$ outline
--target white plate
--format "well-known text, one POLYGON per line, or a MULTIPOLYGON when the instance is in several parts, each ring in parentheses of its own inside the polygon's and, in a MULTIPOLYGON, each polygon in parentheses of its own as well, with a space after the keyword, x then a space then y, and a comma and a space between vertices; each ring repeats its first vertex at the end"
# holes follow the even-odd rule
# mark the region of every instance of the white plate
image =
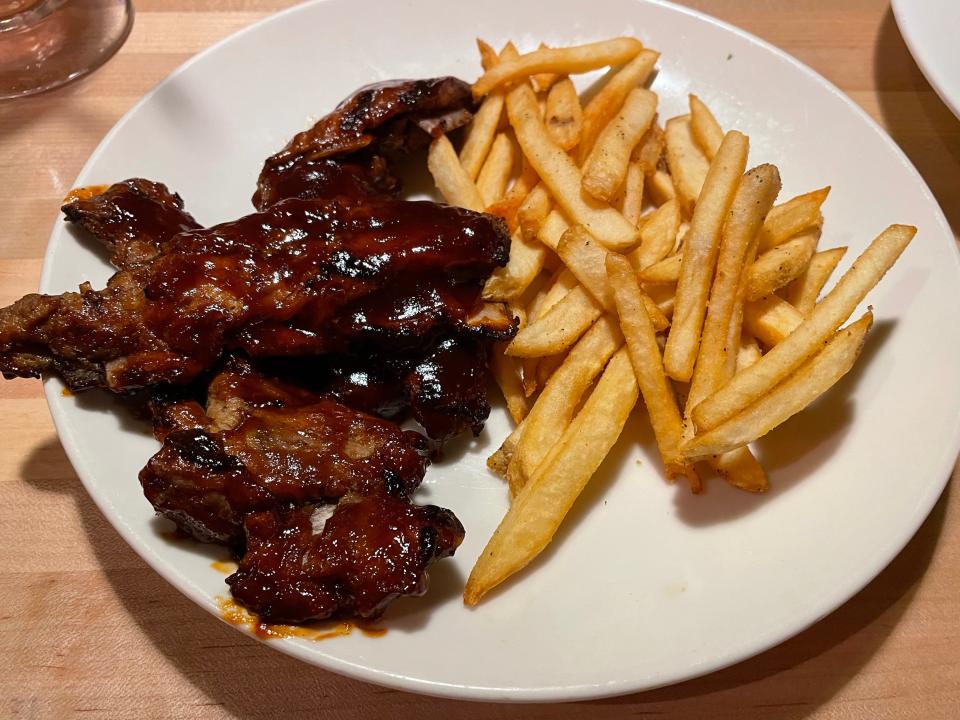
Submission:
POLYGON ((960 118, 960 53, 957 46, 957 35, 960 30, 960 3, 955 0, 892 0, 892 8, 903 38, 924 75, 939 96, 956 116, 960 118))
MULTIPOLYGON (((471 612, 458 597, 467 572, 507 506, 505 487, 485 469, 484 460, 510 429, 505 412, 496 408, 480 440, 451 450, 448 461, 432 466, 419 498, 455 509, 468 531, 455 560, 438 564, 426 599, 398 601, 383 621, 391 630, 379 640, 357 635, 320 642, 271 640, 271 646, 329 670, 389 686, 438 695, 491 700, 561 700, 613 695, 672 683, 729 665, 777 644, 833 610, 873 578, 909 540, 940 494, 958 451, 960 275, 953 237, 924 182, 889 138, 836 88, 781 52, 734 28, 690 11, 658 2, 553 0, 548 21, 541 4, 509 0, 453 5, 447 0, 384 4, 373 0, 332 0, 291 9, 236 35, 192 60, 147 96, 110 132, 77 179, 77 186, 140 175, 166 182, 182 194, 195 217, 208 224, 244 214, 263 158, 354 89, 375 79, 455 74, 471 80, 478 73, 473 40, 478 35, 497 44, 511 37, 527 50, 540 41, 566 45, 627 32, 664 53, 654 87, 662 97, 662 118, 684 111, 686 94, 695 90, 712 106, 722 124, 750 134, 753 162, 774 161, 782 168, 785 197, 830 183, 824 244, 851 246, 843 267, 889 222, 911 222, 920 235, 871 297, 878 320, 858 369, 826 398, 760 446, 774 486, 769 496, 755 497, 713 482, 701 498, 663 482, 645 419, 631 420, 626 435, 642 442, 620 442, 542 559, 471 612)), ((56 381, 47 382, 47 395, 64 447, 92 497, 130 545, 175 586, 211 613, 226 587, 201 548, 170 544, 161 536, 135 476, 158 444, 103 395, 64 398, 56 381)), ((58 222, 51 237, 41 284, 45 292, 62 292, 86 277, 100 285, 111 272, 102 259, 58 222)))

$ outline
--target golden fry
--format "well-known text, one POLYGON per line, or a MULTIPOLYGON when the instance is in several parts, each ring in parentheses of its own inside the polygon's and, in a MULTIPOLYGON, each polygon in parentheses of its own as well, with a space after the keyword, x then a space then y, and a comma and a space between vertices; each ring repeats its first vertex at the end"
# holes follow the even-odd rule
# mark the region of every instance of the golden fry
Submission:
POLYGON ((545 123, 547 130, 554 142, 564 150, 569 151, 579 143, 582 126, 582 111, 576 89, 572 81, 568 78, 564 78, 551 87, 546 99, 545 123))
POLYGON ((683 256, 682 252, 678 252, 656 263, 647 267, 638 273, 638 278, 643 284, 652 283, 669 283, 676 284, 679 279, 682 266, 682 260, 683 256))
POLYGON ((794 307, 777 295, 772 295, 744 304, 743 326, 767 347, 771 348, 780 343, 800 325, 804 318, 794 307))
POLYGON ((476 186, 463 168, 448 138, 444 134, 433 141, 430 146, 427 160, 428 168, 438 189, 447 203, 480 212, 485 209, 485 204, 476 186))
POLYGON ((551 540, 574 502, 616 442, 637 400, 638 390, 628 355, 622 349, 610 361, 593 392, 543 465, 522 489, 481 554, 468 579, 464 593, 464 603, 474 606, 490 590, 524 567, 543 550, 551 540))
POLYGON ((541 225, 544 221, 551 209, 550 193, 541 181, 531 190, 521 204, 518 210, 519 225, 525 238, 529 240, 535 240, 541 225))
POLYGON ((650 216, 641 229, 641 245, 627 256, 631 263, 638 272, 650 267, 667 257, 674 250, 681 221, 681 215, 679 205, 676 200, 668 200, 658 207, 650 216))
POLYGON ((820 208, 830 192, 830 186, 795 197, 773 208, 768 215, 760 236, 758 254, 761 254, 782 243, 798 233, 819 225, 822 219, 820 208))
MULTIPOLYGON (((640 163, 633 161, 628 165, 626 177, 618 201, 617 208, 629 222, 639 227, 642 208, 644 183, 644 174, 640 163)), ((641 229, 641 243, 642 241, 642 227, 641 229)))
POLYGON ((745 285, 745 296, 747 300, 755 300, 771 294, 785 286, 801 274, 807 267, 816 249, 819 231, 811 231, 802 234, 780 245, 775 246, 757 258, 746 270, 745 285))
POLYGON ((689 381, 693 373, 710 288, 713 278, 722 227, 745 168, 749 144, 747 137, 732 130, 726 136, 707 174, 683 246, 683 260, 676 295, 673 322, 664 353, 664 365, 669 376, 680 381, 689 381))
POLYGON ((686 217, 691 216, 710 167, 710 161, 693 140, 689 116, 680 116, 668 120, 665 127, 666 155, 672 181, 686 217))
POLYGON ((515 423, 519 424, 528 414, 530 406, 524 393, 517 360, 503 354, 503 344, 499 342, 492 352, 491 364, 493 377, 503 393, 507 406, 508 411, 515 423))
POLYGON ((839 247, 815 253, 805 271, 787 286, 785 297, 802 315, 809 315, 815 306, 820 293, 836 267, 845 254, 847 247, 839 247))
POLYGON ((677 199, 677 192, 672 178, 666 171, 657 169, 649 178, 646 185, 652 201, 659 206, 664 204, 669 201, 677 199))
POLYGON ((652 176, 658 169, 665 145, 665 134, 663 129, 659 126, 655 119, 631 155, 631 159, 639 164, 645 176, 652 176))
POLYGON ((541 73, 573 74, 587 72, 608 66, 618 65, 629 61, 643 50, 642 44, 634 38, 622 37, 605 41, 557 49, 543 48, 522 55, 512 60, 503 60, 496 66, 485 72, 473 86, 474 98, 479 99, 501 85, 522 78, 541 73))
POLYGON ((476 179, 476 185, 485 205, 489 206, 503 198, 514 165, 515 153, 514 144, 506 133, 498 133, 491 147, 484 163, 476 179))
POLYGON ((691 131, 696 142, 709 160, 714 158, 722 142, 724 135, 723 131, 710 110, 696 95, 691 94, 689 98, 691 131))
POLYGON ((916 234, 916 227, 892 224, 876 238, 835 286, 815 307, 809 316, 786 338, 775 346, 756 363, 738 373, 722 388, 695 408, 692 414, 699 432, 710 430, 743 410, 767 394, 813 354, 851 314, 869 290, 875 286, 904 250, 916 234))
POLYGON ((625 180, 631 154, 651 125, 656 113, 657 96, 648 90, 636 88, 631 90, 620 110, 601 132, 584 165, 582 182, 584 190, 597 199, 610 202, 615 198, 625 180))
POLYGON ((549 356, 565 351, 591 326, 602 313, 602 308, 583 287, 578 286, 566 294, 561 300, 542 316, 517 333, 506 350, 508 355, 528 358, 549 356))
MULTIPOLYGON (((730 451, 761 437, 810 404, 831 387, 850 370, 860 352, 873 319, 872 313, 868 311, 858 320, 847 327, 829 336, 825 346, 808 359, 782 382, 751 406, 728 418, 723 423, 691 440, 682 448, 684 456, 691 460, 730 451)), ((761 365, 762 360, 752 367, 761 365)))
POLYGON ((504 301, 516 299, 525 292, 543 268, 546 250, 538 241, 529 242, 523 237, 521 232, 517 231, 512 234, 509 260, 507 265, 496 269, 489 277, 484 287, 482 296, 485 300, 496 301, 504 301))

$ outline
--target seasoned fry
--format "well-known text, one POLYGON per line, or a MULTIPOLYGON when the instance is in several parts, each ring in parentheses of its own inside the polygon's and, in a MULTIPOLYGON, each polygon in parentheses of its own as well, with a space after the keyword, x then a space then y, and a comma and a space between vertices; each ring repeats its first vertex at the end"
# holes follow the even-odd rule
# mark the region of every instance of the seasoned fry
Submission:
POLYGON ((597 199, 609 202, 613 200, 625 181, 631 154, 651 125, 656 113, 657 95, 647 90, 635 87, 627 96, 621 109, 601 132, 584 165, 582 182, 584 190, 597 199))
POLYGON ((769 480, 762 466, 746 445, 724 453, 711 459, 711 466, 730 484, 740 489, 754 493, 761 493, 769 491, 769 480))
POLYGON ((775 346, 756 363, 735 375, 730 382, 695 408, 692 414, 699 432, 711 430, 761 398, 810 357, 850 315, 869 290, 875 286, 904 250, 917 232, 915 226, 891 225, 877 237, 835 286, 815 307, 809 316, 786 338, 775 346))
MULTIPOLYGON (((705 398, 713 393, 728 380, 728 349, 731 354, 736 346, 729 346, 731 322, 735 317, 744 265, 749 259, 749 251, 781 188, 779 173, 775 166, 767 164, 756 167, 744 175, 735 194, 723 228, 715 276, 712 285, 698 353, 687 400, 687 414, 705 398)), ((688 423, 687 431, 692 435, 692 423, 688 423)), ((739 335, 739 326, 734 334, 739 335)))
POLYGON ((678 453, 683 431, 682 422, 673 389, 664 371, 655 332, 642 300, 642 294, 630 264, 625 258, 611 253, 605 261, 622 331, 625 339, 638 384, 645 402, 659 450, 668 476, 685 475, 695 491, 699 489, 699 478, 693 468, 681 461, 678 453))
MULTIPOLYGON (((825 346, 805 362, 782 382, 755 403, 709 431, 697 436, 682 448, 683 455, 691 460, 729 451, 761 437, 807 406, 830 388, 849 371, 861 351, 867 333, 873 321, 872 312, 868 311, 858 320, 842 330, 831 334, 825 346)), ((762 360, 752 367, 762 364, 762 360)))
POLYGON ((557 209, 553 209, 548 215, 541 225, 536 236, 541 243, 552 250, 556 251, 558 245, 561 237, 569 229, 569 224, 561 211, 557 209))
POLYGON ((682 265, 682 260, 683 256, 682 252, 678 252, 656 263, 647 267, 638 273, 638 278, 643 284, 652 283, 677 283, 679 279, 682 265))
POLYGON ((804 318, 794 307, 777 295, 772 295, 744 304, 743 326, 767 347, 771 348, 781 342, 801 324, 804 318))
POLYGON ((518 332, 506 349, 506 353, 513 356, 530 358, 547 356, 565 351, 591 326, 602 313, 602 307, 581 285, 566 294, 561 300, 542 316, 518 332))
POLYGON ((710 162, 694 141, 690 126, 690 119, 688 115, 673 118, 667 121, 665 129, 666 155, 673 184, 685 215, 691 216, 710 167, 710 162))
POLYGON ((487 458, 487 467, 502 478, 506 478, 508 468, 515 450, 523 431, 525 423, 521 422, 514 429, 497 450, 487 458))
POLYGON ((546 99, 545 123, 547 130, 554 142, 564 150, 569 151, 579 143, 582 126, 582 110, 576 89, 572 81, 568 78, 564 78, 551 87, 546 99))
MULTIPOLYGON (((475 180, 492 145, 503 112, 505 97, 504 92, 494 92, 486 97, 475 114, 465 133, 465 138, 459 156, 461 164, 471 180, 475 180)), ((499 59, 487 43, 478 39, 478 43, 485 70, 489 70, 503 60, 516 57, 518 53, 512 43, 507 43, 499 59)))
POLYGON ((476 186, 483 200, 485 206, 489 206, 503 198, 513 168, 515 157, 515 152, 513 143, 505 133, 498 133, 490 149, 486 159, 476 179, 476 186))
POLYGON ((519 424, 527 415, 530 409, 530 405, 524 393, 517 360, 503 354, 503 347, 495 347, 492 356, 491 366, 494 379, 504 395, 508 411, 515 423, 519 424))
POLYGON ((549 458, 523 488, 481 554, 468 579, 464 593, 464 603, 475 606, 487 592, 524 567, 546 547, 576 499, 617 440, 637 400, 638 394, 637 383, 626 352, 622 349, 610 361, 593 392, 560 440, 549 458))
POLYGON ((768 215, 760 237, 758 254, 762 254, 799 233, 820 224, 821 220, 820 208, 830 192, 830 186, 793 198, 782 204, 774 207, 768 215))
POLYGON ((638 239, 638 230, 613 208, 583 196, 581 189, 581 176, 579 170, 567 154, 551 140, 538 116, 533 90, 525 83, 514 87, 507 95, 508 116, 525 155, 538 173, 556 202, 573 221, 585 225, 592 235, 611 249, 626 249, 632 247, 638 239))
POLYGON ((580 165, 586 160, 599 134, 621 107, 630 91, 646 82, 652 72, 659 57, 659 53, 645 49, 619 70, 612 74, 609 79, 583 109, 583 124, 577 160, 580 165))
POLYGON ((648 179, 646 185, 652 201, 659 206, 678 197, 672 178, 666 171, 660 170, 656 170, 648 179))
POLYGON ((706 177, 683 247, 683 258, 675 302, 673 322, 664 353, 664 364, 669 377, 686 382, 691 378, 697 354, 710 286, 713 278, 723 222, 729 210, 745 167, 749 143, 747 137, 732 130, 726 135, 706 177))
POLYGON ((759 346, 755 338, 748 332, 742 330, 736 360, 736 370, 738 371, 750 366, 759 360, 762 354, 759 346))
POLYGON ((657 124, 656 117, 650 127, 632 153, 631 159, 639 164, 645 176, 651 176, 657 171, 665 144, 665 135, 663 129, 657 124))
MULTIPOLYGON (((639 224, 642 208, 644 181, 644 175, 643 170, 639 162, 633 161, 628 165, 626 177, 618 201, 617 208, 628 221, 636 226, 640 227, 639 224)), ((642 227, 641 229, 641 243, 642 241, 642 227)))
POLYGON ((483 289, 483 298, 492 301, 505 301, 515 299, 522 295, 542 270, 546 253, 545 247, 535 240, 531 242, 525 239, 521 232, 517 231, 512 234, 509 259, 507 265, 497 269, 490 275, 483 289))
POLYGON ((544 48, 524 54, 513 60, 503 60, 496 66, 485 72, 473 86, 474 98, 479 99, 499 86, 512 81, 535 74, 544 73, 571 74, 588 72, 604 67, 625 63, 637 56, 644 48, 636 38, 622 37, 605 41, 558 49, 544 48))
POLYGON ((444 134, 432 141, 428 152, 427 165, 436 185, 447 203, 482 212, 486 206, 476 186, 463 168, 449 139, 444 134))
POLYGON ((623 338, 616 321, 608 315, 599 319, 578 341, 569 352, 561 366, 556 369, 528 416, 523 437, 517 445, 512 463, 517 464, 516 473, 519 482, 516 491, 532 475, 549 450, 559 439, 571 421, 583 395, 603 369, 609 359, 623 344, 623 338))
POLYGON ((518 209, 518 217, 521 230, 527 240, 535 240, 541 225, 544 221, 551 209, 550 193, 541 181, 528 194, 518 209))
POLYGON ((627 256, 631 263, 638 272, 650 267, 667 257, 675 247, 681 220, 680 208, 676 200, 668 200, 653 212, 641 229, 641 245, 627 256))
POLYGON ((785 297, 800 313, 806 316, 813 310, 820 293, 830 276, 846 252, 847 247, 839 247, 815 253, 805 271, 798 276, 786 289, 785 297))
POLYGON ((710 110, 696 95, 690 94, 689 99, 691 131, 696 142, 709 160, 714 158, 722 142, 724 135, 723 131, 710 110))
POLYGON ((819 232, 810 230, 780 245, 775 246, 756 259, 746 270, 745 285, 745 296, 747 300, 755 300, 771 294, 785 286, 801 274, 807 267, 816 249, 819 232))
MULTIPOLYGON (((558 81, 562 76, 556 73, 539 73, 530 76, 530 81, 534 89, 539 93, 549 91, 552 85, 558 81)), ((550 47, 541 41, 537 49, 544 49, 550 47)), ((485 70, 489 68, 484 67, 485 70)))

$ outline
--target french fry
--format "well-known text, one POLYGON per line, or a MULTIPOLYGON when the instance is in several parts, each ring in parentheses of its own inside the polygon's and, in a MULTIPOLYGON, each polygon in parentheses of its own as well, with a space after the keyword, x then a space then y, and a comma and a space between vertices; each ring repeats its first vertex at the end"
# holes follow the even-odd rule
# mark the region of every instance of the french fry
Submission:
POLYGON ((548 284, 547 290, 542 300, 542 304, 536 317, 539 317, 547 312, 572 290, 577 287, 579 283, 575 275, 568 269, 564 267, 562 270, 557 271, 551 279, 548 284))
MULTIPOLYGON (((733 450, 761 437, 813 402, 831 387, 850 370, 860 352, 873 319, 872 312, 868 311, 860 319, 836 333, 831 332, 825 345, 784 380, 763 397, 747 408, 732 416, 716 427, 697 436, 681 448, 685 457, 692 460, 733 450)), ((757 368, 763 360, 751 367, 757 368)))
POLYGON ((552 375, 562 364, 568 353, 561 353, 559 354, 540 359, 536 368, 536 379, 539 387, 545 387, 552 375))
POLYGON ((808 231, 782 244, 775 246, 757 258, 746 270, 745 285, 745 296, 747 300, 755 300, 771 294, 785 286, 801 274, 807 267, 816 249, 819 231, 808 231))
POLYGON ((653 174, 649 176, 646 186, 652 201, 659 206, 677 198, 677 192, 672 178, 666 171, 657 169, 653 174))
MULTIPOLYGON (((582 285, 606 311, 611 312, 615 308, 607 278, 606 259, 610 252, 605 249, 580 226, 575 226, 564 234, 558 247, 558 254, 582 285)), ((669 321, 656 304, 644 294, 642 296, 646 310, 653 325, 657 331, 665 330, 669 325, 669 321)))
MULTIPOLYGON (((554 73, 539 73, 530 76, 530 82, 534 89, 539 93, 550 91, 552 85, 560 79, 561 75, 554 73)), ((541 42, 537 49, 544 49, 548 47, 545 43, 541 42)))
POLYGON ((654 265, 668 256, 675 247, 681 220, 680 208, 676 200, 668 200, 655 210, 641 229, 641 245, 627 256, 635 270, 639 272, 654 265))
POLYGON ((498 133, 476 179, 476 186, 486 207, 500 200, 504 195, 514 164, 515 152, 513 143, 505 133, 498 133))
POLYGON ((480 212, 484 210, 486 206, 476 186, 462 166, 452 145, 446 136, 442 135, 432 141, 428 152, 427 165, 436 185, 447 203, 480 212))
POLYGON ((695 142, 691 131, 689 115, 672 118, 667 121, 665 128, 666 155, 671 177, 683 210, 687 217, 691 216, 710 167, 710 161, 695 142))
POLYGON ((638 230, 613 208, 583 196, 581 189, 581 173, 567 154, 551 140, 537 113, 536 100, 532 89, 526 84, 520 84, 511 89, 507 96, 507 109, 510 120, 524 154, 535 169, 557 203, 571 220, 584 225, 601 242, 611 249, 626 249, 632 247, 638 239, 638 230))
POLYGON ((654 302, 661 313, 669 320, 672 316, 674 305, 676 286, 669 284, 650 284, 641 286, 644 294, 654 302))
POLYGON ((631 155, 631 160, 639 164, 645 176, 652 176, 658 169, 665 145, 665 135, 663 130, 657 123, 655 119, 631 155))
POLYGON ((723 131, 710 110, 696 95, 690 94, 689 99, 691 131, 696 142, 709 160, 714 158, 722 142, 724 135, 723 131))
POLYGON ((567 350, 596 320, 602 313, 602 307, 583 287, 578 286, 566 294, 561 300, 542 316, 517 333, 507 348, 506 354, 517 357, 536 358, 556 354, 567 350))
POLYGON ((638 278, 643 284, 652 283, 671 283, 676 284, 679 280, 682 264, 682 260, 683 256, 682 252, 678 252, 656 263, 647 267, 638 273, 638 278))
POLYGON ((727 133, 705 179, 683 247, 683 258, 675 302, 673 322, 664 353, 664 363, 668 376, 686 383, 692 376, 700 340, 700 336, 719 246, 721 229, 745 168, 749 142, 745 136, 735 131, 727 133))
POLYGON ((610 254, 605 261, 623 335, 625 339, 638 384, 644 400, 657 443, 668 477, 672 478, 679 474, 687 476, 693 489, 699 489, 699 479, 692 467, 681 461, 678 454, 683 432, 682 422, 673 389, 664 371, 654 328, 646 312, 641 291, 629 262, 621 256, 610 254))
POLYGON ((521 422, 514 429, 497 450, 489 456, 486 463, 488 468, 496 474, 505 479, 506 479, 508 468, 513 456, 516 447, 522 434, 525 423, 521 422))
MULTIPOLYGON (((731 322, 737 313, 741 279, 745 265, 749 260, 750 249, 781 188, 779 173, 774 165, 765 164, 752 169, 744 175, 737 188, 723 227, 715 276, 712 284, 697 357, 687 398, 687 414, 705 398, 713 393, 728 380, 728 352, 734 352, 736 346, 729 346, 731 322)), ((692 436, 693 424, 688 422, 687 432, 692 436)), ((735 335, 739 336, 739 321, 735 335)))
POLYGON ((758 254, 762 254, 799 233, 820 224, 822 219, 820 209, 831 190, 828 186, 793 198, 773 208, 768 215, 760 236, 758 254))
POLYGON ((754 493, 761 493, 769 491, 769 480, 762 466, 747 446, 743 446, 726 452, 712 458, 711 465, 728 483, 742 490, 754 493))
POLYGON ((503 393, 508 411, 515 423, 519 424, 528 414, 530 406, 524 391, 517 361, 503 354, 503 344, 499 342, 492 352, 491 364, 493 377, 503 393))
POLYGON ((630 91, 646 82, 652 72, 659 57, 659 53, 645 49, 620 69, 612 74, 609 79, 583 109, 583 122, 577 160, 580 165, 586 160, 599 134, 621 107, 630 91))
POLYGON ((916 234, 916 227, 892 224, 876 238, 830 292, 817 304, 812 312, 791 334, 765 354, 758 362, 738 373, 719 391, 699 404, 692 412, 699 433, 711 430, 759 400, 808 359, 851 314, 869 290, 875 286, 904 250, 916 234))
POLYGON ((496 301, 504 301, 516 299, 525 292, 543 268, 546 250, 538 241, 527 241, 519 230, 512 234, 509 259, 507 265, 496 269, 490 276, 484 286, 482 295, 485 300, 496 301))
MULTIPOLYGON (((464 140, 459 156, 460 162, 470 179, 475 181, 492 144, 503 113, 505 97, 504 92, 494 92, 484 99, 465 132, 464 140)), ((478 39, 477 43, 480 50, 484 69, 489 70, 501 61, 490 46, 483 41, 478 39)), ((517 52, 512 43, 508 43, 501 54, 503 60, 517 56, 517 52)))
POLYGON ((516 465, 516 488, 512 483, 511 490, 518 491, 527 479, 531 477, 549 450, 559 440, 571 421, 583 395, 603 369, 609 359, 624 343, 617 321, 608 316, 599 319, 576 343, 556 370, 533 406, 525 424, 524 436, 517 445, 513 460, 516 465))
POLYGON ((550 211, 551 207, 550 193, 541 181, 531 190, 521 204, 518 210, 518 218, 521 231, 528 240, 535 240, 540 227, 550 211))
POLYGON ((627 96, 621 109, 601 132, 584 164, 582 185, 585 191, 599 200, 610 202, 615 198, 625 180, 631 154, 651 125, 656 113, 657 96, 648 90, 635 87, 627 96))
MULTIPOLYGON (((636 226, 640 227, 639 223, 642 209, 644 181, 644 173, 639 162, 633 161, 628 165, 626 177, 617 204, 617 208, 628 221, 636 226)), ((641 243, 642 241, 642 227, 641 229, 641 243)))
POLYGON ((604 67, 625 63, 637 56, 644 48, 636 38, 622 37, 605 41, 563 48, 542 48, 530 53, 523 54, 513 60, 504 60, 486 72, 473 84, 473 94, 476 99, 483 97, 499 86, 534 74, 545 73, 569 74, 584 73, 604 67))
POLYGON ((832 273, 846 252, 847 247, 839 247, 815 253, 806 269, 786 289, 785 297, 800 313, 806 316, 812 311, 823 288, 832 273))
POLYGON ((627 355, 622 349, 610 361, 593 392, 554 449, 551 456, 521 490, 472 569, 464 591, 464 603, 474 606, 490 590, 524 567, 543 550, 551 540, 574 502, 616 442, 636 402, 638 395, 637 383, 627 355))
POLYGON ((743 326, 767 347, 771 348, 783 341, 790 334, 803 322, 804 316, 786 301, 776 295, 772 295, 744 304, 743 326))
POLYGON ((561 211, 556 209, 550 211, 538 230, 536 238, 544 245, 552 250, 556 251, 561 237, 569 229, 569 224, 561 211))
POLYGON ((582 126, 582 111, 576 89, 572 81, 568 78, 564 78, 551 87, 546 99, 545 123, 547 130, 554 142, 564 150, 569 151, 579 143, 582 126))
POLYGON ((755 338, 748 332, 741 332, 740 340, 736 360, 736 370, 738 371, 750 366, 757 362, 762 355, 760 348, 755 338))

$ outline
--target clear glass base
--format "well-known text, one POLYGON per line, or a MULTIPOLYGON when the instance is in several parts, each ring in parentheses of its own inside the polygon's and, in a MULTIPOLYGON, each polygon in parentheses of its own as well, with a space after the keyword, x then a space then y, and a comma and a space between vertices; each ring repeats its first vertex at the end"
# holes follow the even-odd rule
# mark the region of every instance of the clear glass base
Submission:
POLYGON ((120 48, 130 32, 133 20, 132 0, 0 0, 0 100, 35 94, 56 88, 80 78, 102 65, 120 48))

